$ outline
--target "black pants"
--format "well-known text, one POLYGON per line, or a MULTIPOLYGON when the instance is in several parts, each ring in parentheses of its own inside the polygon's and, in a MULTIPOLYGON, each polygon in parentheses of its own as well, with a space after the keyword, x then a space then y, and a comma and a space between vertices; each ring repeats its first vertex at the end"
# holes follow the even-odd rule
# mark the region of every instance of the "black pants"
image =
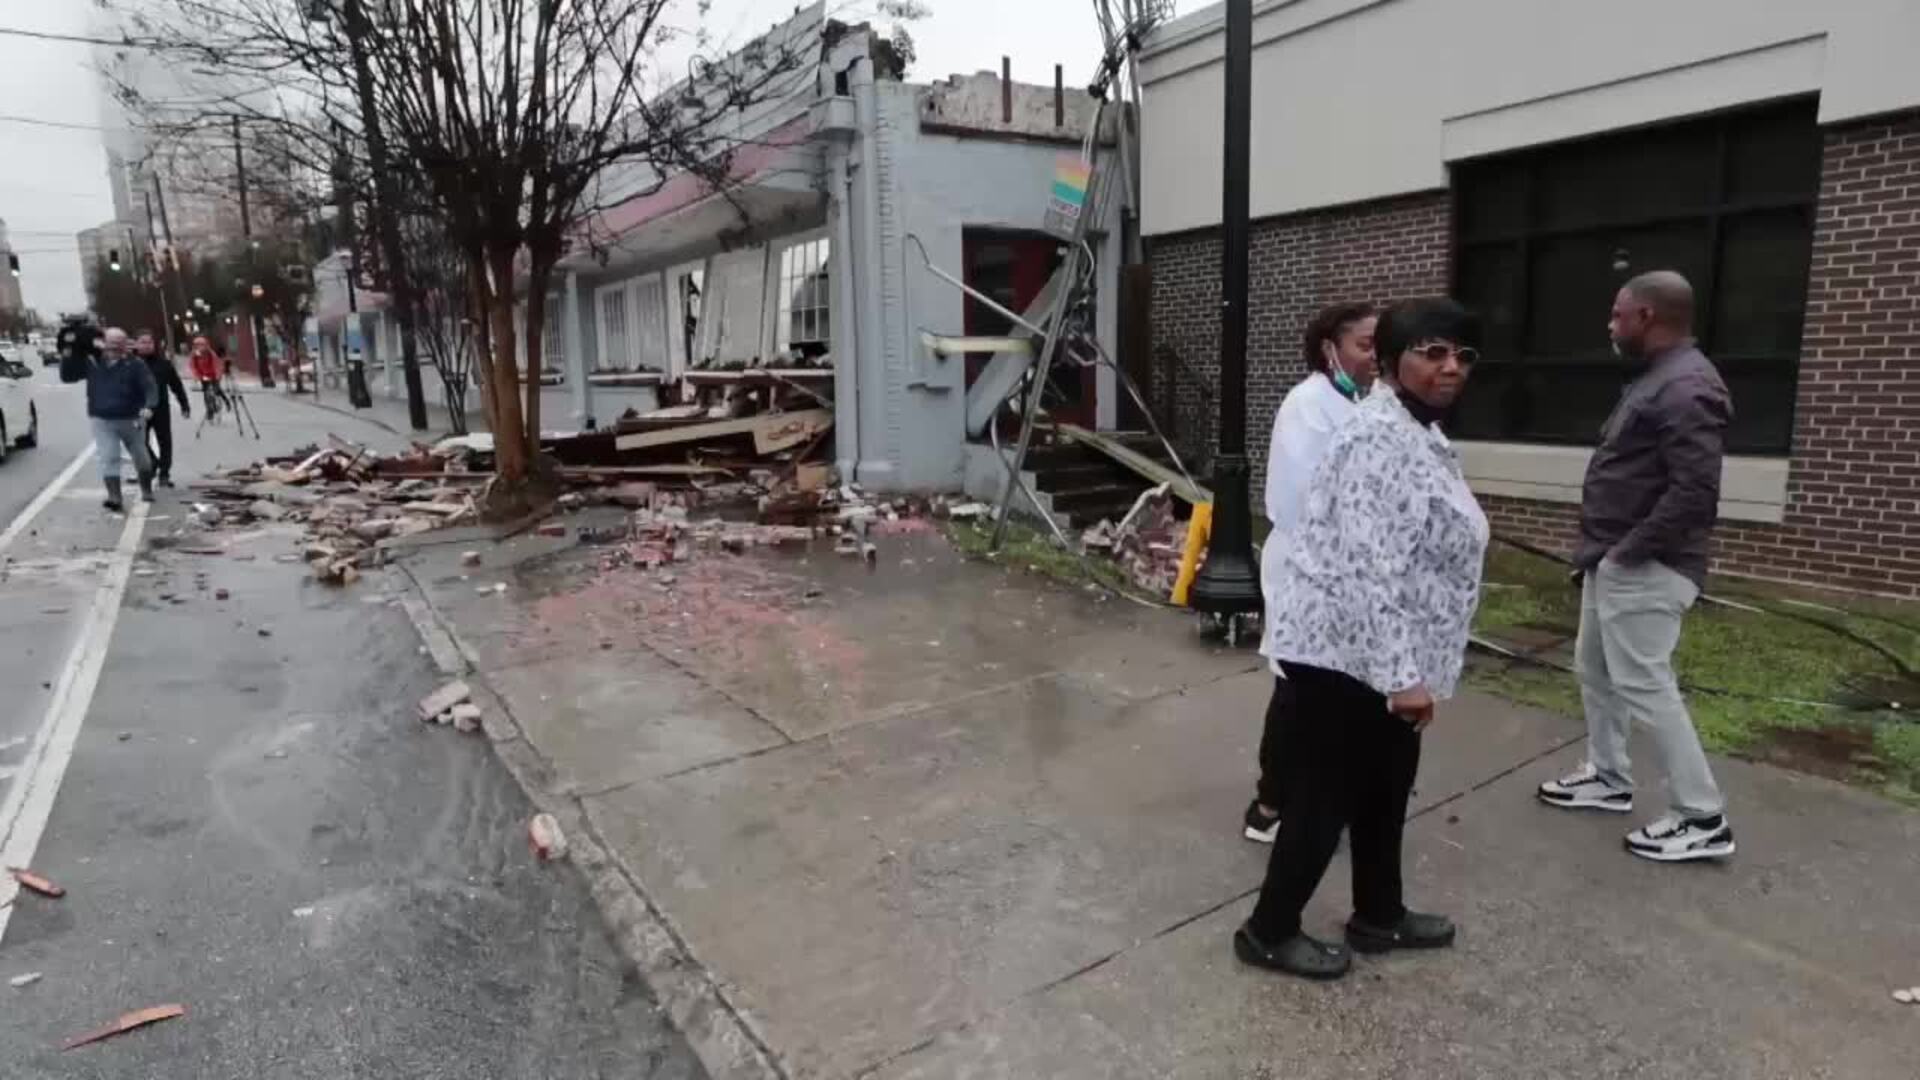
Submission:
POLYGON ((1250 926, 1257 938, 1274 945, 1300 932, 1301 912, 1323 878, 1344 827, 1350 831, 1355 915, 1375 925, 1393 925, 1403 917, 1401 850, 1408 801, 1419 763, 1421 735, 1387 709, 1385 697, 1349 676, 1319 668, 1282 663, 1294 695, 1295 718, 1287 727, 1282 758, 1287 791, 1281 826, 1250 926))
POLYGON ((157 475, 169 478, 173 455, 170 408, 163 402, 158 408, 154 409, 148 423, 149 441, 157 475))
POLYGON ((1258 754, 1260 773, 1257 789, 1257 800, 1262 805, 1276 811, 1282 810, 1286 804, 1285 767, 1284 763, 1287 734, 1295 712, 1294 694, 1290 682, 1276 675, 1274 689, 1267 708, 1258 754))

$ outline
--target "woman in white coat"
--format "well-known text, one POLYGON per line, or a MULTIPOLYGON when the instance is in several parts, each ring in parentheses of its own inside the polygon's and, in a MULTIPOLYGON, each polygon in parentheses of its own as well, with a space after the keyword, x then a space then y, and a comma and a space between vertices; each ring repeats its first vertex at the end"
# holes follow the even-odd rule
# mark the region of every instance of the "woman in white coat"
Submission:
POLYGON ((1255 797, 1244 813, 1243 834, 1249 840, 1272 844, 1277 834, 1285 800, 1279 756, 1293 708, 1293 695, 1271 650, 1274 584, 1286 547, 1286 537, 1299 518, 1308 482, 1336 428, 1349 417, 1376 378, 1374 338, 1377 311, 1372 304, 1358 302, 1335 305, 1319 312, 1305 329, 1302 357, 1309 374, 1289 391, 1277 412, 1269 451, 1265 488, 1265 508, 1272 527, 1262 550, 1262 581, 1268 629, 1263 636, 1262 650, 1276 676, 1259 747, 1259 776, 1255 797))

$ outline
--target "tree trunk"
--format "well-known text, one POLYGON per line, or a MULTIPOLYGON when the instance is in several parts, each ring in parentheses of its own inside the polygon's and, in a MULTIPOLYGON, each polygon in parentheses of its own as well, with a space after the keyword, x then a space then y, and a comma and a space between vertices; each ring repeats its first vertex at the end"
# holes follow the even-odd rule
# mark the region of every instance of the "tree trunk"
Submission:
POLYGON ((543 389, 545 308, 547 300, 545 285, 551 271, 535 264, 530 274, 525 334, 528 380, 526 387, 526 401, 525 416, 530 439, 530 453, 537 455, 539 451, 539 434, 541 430, 541 397, 543 389))
POLYGON ((420 371, 416 324, 417 310, 399 223, 398 194, 387 160, 388 152, 376 99, 374 79, 364 40, 370 29, 361 0, 344 0, 344 15, 370 169, 375 187, 373 211, 377 236, 386 261, 396 320, 399 324, 402 363, 411 428, 426 431, 428 420, 420 371))
POLYGON ((489 311, 494 349, 493 391, 494 405, 493 429, 497 482, 511 491, 524 488, 528 480, 531 460, 530 443, 522 414, 513 315, 513 273, 515 248, 505 248, 492 251, 492 281, 489 287, 489 311))

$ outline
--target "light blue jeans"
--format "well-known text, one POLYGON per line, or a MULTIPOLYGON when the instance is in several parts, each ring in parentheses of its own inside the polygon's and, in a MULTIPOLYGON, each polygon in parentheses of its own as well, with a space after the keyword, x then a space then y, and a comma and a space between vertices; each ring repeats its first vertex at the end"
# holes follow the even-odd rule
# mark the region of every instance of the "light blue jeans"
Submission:
POLYGON ((136 419, 114 419, 90 417, 95 446, 96 459, 102 479, 116 479, 121 478, 121 455, 123 446, 132 459, 138 475, 145 476, 151 474, 153 467, 147 451, 143 421, 136 419))

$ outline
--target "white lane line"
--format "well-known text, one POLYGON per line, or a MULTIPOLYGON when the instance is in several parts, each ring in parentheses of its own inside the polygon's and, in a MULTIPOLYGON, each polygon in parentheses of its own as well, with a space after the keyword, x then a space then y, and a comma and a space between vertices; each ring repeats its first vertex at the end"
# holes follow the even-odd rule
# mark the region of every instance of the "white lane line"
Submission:
POLYGON ((48 820, 104 664, 150 504, 137 501, 129 511, 121 536, 52 693, 45 715, 0 808, 0 940, 4 936, 18 886, 4 868, 30 866, 48 820))
POLYGON ((89 445, 81 450, 70 464, 30 502, 0 534, 0 556, 4 554, 17 537, 28 528, 41 511, 58 496, 61 490, 93 455, 93 448, 89 445))

